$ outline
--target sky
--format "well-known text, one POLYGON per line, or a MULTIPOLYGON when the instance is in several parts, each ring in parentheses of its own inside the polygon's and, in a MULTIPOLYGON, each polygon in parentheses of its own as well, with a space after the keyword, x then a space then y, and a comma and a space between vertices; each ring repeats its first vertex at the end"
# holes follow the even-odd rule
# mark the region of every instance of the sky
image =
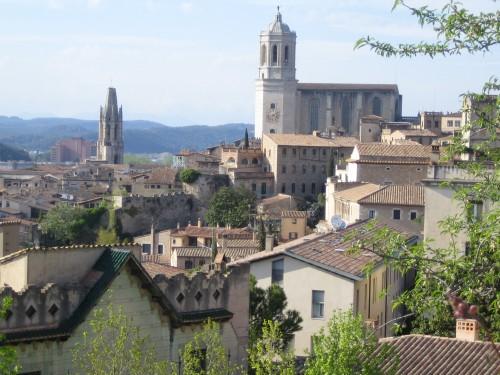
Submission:
MULTIPOLYGON (((430 59, 426 57, 407 59, 378 57, 368 49, 352 50, 355 41, 366 34, 390 42, 434 40, 433 29, 420 27, 412 16, 403 8, 391 12, 393 0, 283 0, 279 1, 255 0, 0 0, 0 115, 17 116, 27 118, 52 116, 97 119, 100 105, 104 103, 107 86, 116 86, 119 103, 123 105, 125 119, 139 119, 159 121, 169 125, 216 124, 254 121, 254 95, 258 64, 258 35, 274 18, 279 3, 284 20, 297 34, 297 78, 300 82, 397 83, 403 98, 403 115, 415 115, 422 110, 454 111, 460 108, 459 94, 479 89, 492 75, 500 73, 500 61, 498 48, 487 54, 430 59)), ((495 10, 500 5, 490 0, 462 0, 463 4, 473 10, 495 10)), ((427 4, 437 8, 444 3, 439 0, 427 0, 427 4)), ((424 0, 406 0, 410 4, 421 5, 424 0)))

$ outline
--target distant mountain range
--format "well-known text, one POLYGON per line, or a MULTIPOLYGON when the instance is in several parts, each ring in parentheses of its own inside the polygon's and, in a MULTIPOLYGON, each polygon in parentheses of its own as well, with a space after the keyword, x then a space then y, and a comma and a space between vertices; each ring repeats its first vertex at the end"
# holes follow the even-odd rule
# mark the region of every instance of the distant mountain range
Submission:
MULTIPOLYGON (((253 135, 254 124, 235 123, 212 126, 205 125, 177 126, 169 126, 156 122, 140 120, 124 121, 125 153, 155 153, 166 152, 175 153, 183 149, 199 150, 224 142, 228 143, 243 138, 245 129, 248 128, 249 136, 253 135)), ((68 118, 37 118, 25 120, 18 117, 10 117, 0 116, 0 143, 30 151, 47 151, 60 139, 75 137, 79 137, 96 142, 98 134, 98 120, 84 120, 68 118)))

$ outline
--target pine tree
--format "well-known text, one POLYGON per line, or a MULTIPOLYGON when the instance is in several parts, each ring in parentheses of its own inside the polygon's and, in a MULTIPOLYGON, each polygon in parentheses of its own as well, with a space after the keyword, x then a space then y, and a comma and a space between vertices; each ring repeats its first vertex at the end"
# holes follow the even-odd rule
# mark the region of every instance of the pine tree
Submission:
POLYGON ((249 138, 247 129, 245 129, 244 144, 244 148, 247 149, 249 148, 249 138))

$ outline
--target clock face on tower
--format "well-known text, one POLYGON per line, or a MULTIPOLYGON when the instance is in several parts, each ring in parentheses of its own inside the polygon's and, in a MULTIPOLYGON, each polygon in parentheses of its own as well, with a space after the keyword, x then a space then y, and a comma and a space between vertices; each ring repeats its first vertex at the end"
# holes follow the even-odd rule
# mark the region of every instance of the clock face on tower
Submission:
POLYGON ((279 121, 280 117, 280 111, 275 107, 268 110, 266 117, 269 122, 275 123, 279 121))

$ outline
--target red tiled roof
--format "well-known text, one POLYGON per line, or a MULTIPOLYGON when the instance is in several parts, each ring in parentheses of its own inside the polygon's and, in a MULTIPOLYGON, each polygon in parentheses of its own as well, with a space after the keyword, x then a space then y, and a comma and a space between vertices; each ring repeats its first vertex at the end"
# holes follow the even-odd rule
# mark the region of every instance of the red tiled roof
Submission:
POLYGON ((442 337, 419 335, 408 335, 404 336, 381 339, 379 343, 386 343, 394 347, 397 354, 386 361, 382 370, 387 370, 396 359, 399 361, 397 374, 428 375, 496 375, 500 373, 500 359, 498 355, 500 344, 480 341, 472 342, 442 337))
POLYGON ((153 278, 157 275, 164 275, 167 277, 171 277, 181 273, 185 273, 185 270, 175 267, 169 265, 150 262, 143 262, 142 265, 149 275, 153 278))

